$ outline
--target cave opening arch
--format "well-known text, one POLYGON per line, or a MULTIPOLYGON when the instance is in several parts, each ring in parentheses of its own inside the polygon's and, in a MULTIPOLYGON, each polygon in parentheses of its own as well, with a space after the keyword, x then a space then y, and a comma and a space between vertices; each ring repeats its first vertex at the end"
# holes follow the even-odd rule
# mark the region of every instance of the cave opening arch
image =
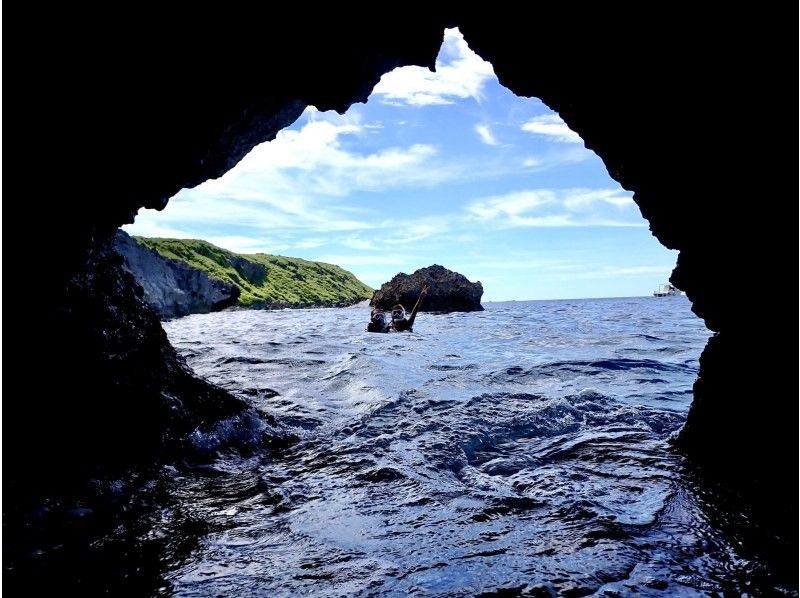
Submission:
MULTIPOLYGON (((483 283, 484 301, 643 296, 668 279, 676 258, 653 240, 631 195, 609 178, 603 163, 564 122, 536 98, 518 98, 499 83, 490 64, 471 51, 458 29, 446 30, 434 71, 414 65, 384 74, 365 103, 354 104, 344 114, 307 107, 299 118, 270 141, 260 144, 222 176, 177 193, 163 210, 140 210, 135 222, 123 228, 147 246, 164 256, 198 266, 241 292, 235 305, 261 307, 339 305, 370 298, 371 294, 335 297, 321 296, 316 304, 301 288, 284 295, 265 278, 265 267, 273 268, 271 279, 280 280, 283 269, 298 265, 257 255, 276 254, 342 266, 376 289, 399 271, 409 273, 437 262, 483 283), (183 243, 166 239, 200 239, 221 248, 183 243), (241 255, 226 257, 223 250, 241 255)), ((194 296, 197 285, 174 297, 175 307, 165 305, 167 292, 151 288, 165 317, 225 307, 216 295, 193 308, 176 303, 194 296)), ((430 297, 422 309, 427 312, 445 304, 430 297)), ((299 288, 308 282, 300 274, 287 274, 299 288)), ((410 309, 417 297, 403 296, 410 309)))
MULTIPOLYGON (((59 48, 41 68, 41 78, 31 86, 24 113, 35 131, 19 146, 38 156, 37 139, 52 137, 61 156, 44 185, 54 198, 62 195, 64 183, 80 191, 81 199, 53 203, 44 214, 31 205, 20 209, 59 252, 33 247, 34 254, 50 265, 50 275, 32 304, 43 314, 30 337, 54 339, 54 351, 65 358, 36 392, 39 398, 6 407, 13 416, 34 416, 44 401, 44 430, 60 440, 57 422, 62 415, 56 396, 118 396, 120 406, 105 414, 110 421, 137 411, 142 393, 119 393, 119 377, 160 398, 165 376, 176 377, 164 340, 157 335, 132 333, 152 324, 121 298, 126 291, 102 251, 114 230, 142 206, 159 206, 179 189, 222 174, 251 148, 293 120, 306 104, 343 111, 349 103, 363 99, 383 72, 401 64, 432 65, 443 27, 457 24, 475 51, 493 64, 503 84, 519 95, 540 97, 566 121, 604 161, 611 175, 635 194, 635 199, 660 242, 681 252, 672 282, 688 293, 696 311, 716 334, 704 354, 692 412, 684 434, 684 445, 698 460, 734 469, 739 479, 775 488, 775 495, 795 504, 796 489, 786 469, 795 471, 796 403, 784 354, 775 354, 771 375, 765 376, 752 365, 764 347, 778 347, 779 332, 755 315, 775 312, 768 293, 730 296, 730 283, 742 278, 743 264, 768 262, 773 246, 771 228, 754 226, 748 215, 727 209, 718 199, 761 191, 756 179, 772 170, 764 157, 736 142, 725 106, 730 97, 745 97, 754 105, 775 86, 750 58, 754 51, 766 61, 780 50, 778 35, 758 50, 742 45, 736 34, 744 24, 743 15, 664 15, 658 27, 644 23, 633 30, 619 22, 601 30, 592 21, 541 8, 540 20, 563 18, 574 25, 572 40, 587 50, 582 59, 551 51, 564 43, 563 31, 542 27, 531 37, 526 24, 477 16, 398 15, 394 21, 366 26, 311 20, 294 41, 243 35, 241 28, 216 36, 216 44, 203 45, 196 30, 181 37, 164 29, 152 57, 130 52, 139 44, 130 34, 83 31, 84 38, 62 30, 43 30, 59 48), (76 93, 62 98, 57 112, 50 105, 53 83, 72 71, 76 93), (327 52, 310 67, 298 48, 308 38, 327 52), (117 67, 109 73, 90 58, 102 47, 117 67), (109 352, 105 330, 133 332, 109 352), (271 57, 268 84, 248 76, 264 65, 264 56, 271 57), (109 304, 130 315, 122 324, 109 315, 109 304), (151 364, 158 375, 143 382, 142 364, 151 364), (152 353, 122 347, 135 338, 152 353), (209 84, 208 72, 222 73, 224 64, 234 66, 209 84), (535 71, 529 67, 539 56, 549 56, 535 71), (740 239, 742 230, 750 232, 747 245, 740 239), (87 161, 97 166, 90 174, 85 171, 87 161), (87 141, 76 152, 75 139, 87 141), (788 465, 774 456, 790 456, 788 465), (724 58, 713 48, 725 48, 724 58)), ((775 281, 761 268, 746 268, 748 287, 775 290, 775 281)), ((39 350, 31 338, 18 338, 21 356, 39 350)), ((748 14, 747 28, 767 28, 767 20, 748 14)), ((19 296, 8 300, 6 309, 30 309, 19 296)), ((30 454, 47 460, 31 440, 30 454)))

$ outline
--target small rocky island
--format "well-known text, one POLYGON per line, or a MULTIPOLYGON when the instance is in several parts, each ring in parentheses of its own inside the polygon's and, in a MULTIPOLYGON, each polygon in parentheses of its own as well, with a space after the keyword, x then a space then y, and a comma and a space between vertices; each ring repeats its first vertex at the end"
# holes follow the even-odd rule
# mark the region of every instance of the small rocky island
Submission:
POLYGON ((423 286, 428 285, 429 293, 420 306, 420 310, 429 312, 480 311, 484 309, 480 302, 483 292, 482 282, 471 283, 465 276, 447 269, 440 265, 434 265, 417 270, 412 274, 399 273, 375 291, 370 302, 371 306, 387 309, 398 303, 409 309, 414 305, 423 286))

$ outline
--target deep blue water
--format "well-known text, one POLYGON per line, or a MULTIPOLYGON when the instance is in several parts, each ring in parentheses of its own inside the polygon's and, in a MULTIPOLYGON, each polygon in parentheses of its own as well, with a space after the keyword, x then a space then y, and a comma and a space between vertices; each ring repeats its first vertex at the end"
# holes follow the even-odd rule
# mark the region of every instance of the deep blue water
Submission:
MULTIPOLYGON (((194 521, 194 541, 188 550, 164 550, 162 592, 190 595, 471 595, 503 589, 581 595, 744 593, 761 573, 761 564, 747 560, 715 526, 708 504, 667 442, 685 421, 700 354, 709 334, 684 297, 490 303, 481 313, 418 316, 414 333, 367 334, 368 308, 231 312, 191 316, 164 324, 171 340, 198 373, 247 399, 257 409, 271 414, 301 439, 282 452, 223 457, 209 467, 165 470, 169 497, 147 533, 169 536, 194 521)), ((222 425, 216 434, 195 434, 197 446, 215 446, 230 430, 222 425)))

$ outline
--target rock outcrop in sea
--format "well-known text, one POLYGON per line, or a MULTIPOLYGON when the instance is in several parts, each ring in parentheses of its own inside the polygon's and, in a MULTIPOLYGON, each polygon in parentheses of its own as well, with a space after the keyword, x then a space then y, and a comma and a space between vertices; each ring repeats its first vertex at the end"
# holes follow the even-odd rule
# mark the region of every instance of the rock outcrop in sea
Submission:
POLYGON ((471 311, 480 311, 484 309, 480 302, 483 292, 482 282, 471 282, 463 275, 447 269, 440 265, 434 265, 417 270, 412 274, 399 273, 373 293, 370 305, 384 309, 389 309, 395 304, 399 303, 410 310, 416 301, 422 288, 427 285, 429 289, 428 294, 420 306, 420 311, 434 312, 471 311))
POLYGON ((240 294, 240 289, 233 285, 211 277, 205 272, 181 262, 163 257, 156 251, 142 245, 122 230, 118 230, 114 240, 114 248, 124 259, 123 267, 131 273, 144 290, 143 298, 158 314, 163 319, 178 317, 196 313, 207 313, 220 310, 235 304, 240 294))

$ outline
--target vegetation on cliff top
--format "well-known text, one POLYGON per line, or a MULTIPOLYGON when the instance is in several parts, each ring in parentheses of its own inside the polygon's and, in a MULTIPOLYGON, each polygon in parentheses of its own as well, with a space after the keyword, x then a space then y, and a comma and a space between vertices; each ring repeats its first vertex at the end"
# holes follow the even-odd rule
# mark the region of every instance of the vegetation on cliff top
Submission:
POLYGON ((335 265, 282 256, 262 254, 236 254, 201 240, 134 237, 139 243, 156 251, 166 258, 180 261, 204 271, 213 277, 237 286, 241 292, 238 305, 243 307, 266 308, 350 305, 371 297, 373 290, 359 280, 351 273, 335 265))

